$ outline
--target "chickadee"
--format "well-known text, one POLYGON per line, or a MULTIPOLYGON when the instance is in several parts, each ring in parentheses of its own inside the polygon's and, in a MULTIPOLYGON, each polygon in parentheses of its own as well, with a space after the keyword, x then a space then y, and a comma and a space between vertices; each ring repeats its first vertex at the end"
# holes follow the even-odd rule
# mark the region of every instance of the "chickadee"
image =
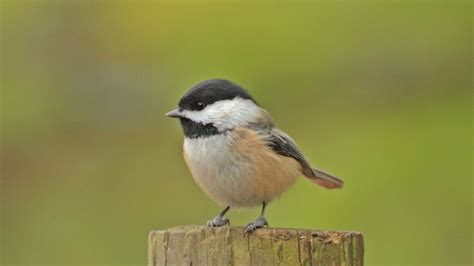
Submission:
POLYGON ((207 223, 208 227, 218 227, 229 223, 229 219, 224 216, 231 207, 254 207, 258 205, 262 205, 261 213, 257 220, 247 225, 244 231, 248 233, 269 224, 264 216, 265 207, 270 201, 279 196, 295 183, 297 177, 302 174, 313 182, 328 189, 343 187, 343 181, 332 175, 313 168, 299 149, 293 139, 284 132, 276 127, 269 113, 261 107, 257 103, 242 87, 230 81, 219 79, 211 79, 200 83, 191 88, 179 101, 179 108, 168 112, 166 116, 180 119, 185 138, 184 143, 184 157, 194 179, 204 192, 215 201, 226 207, 221 213, 207 223))

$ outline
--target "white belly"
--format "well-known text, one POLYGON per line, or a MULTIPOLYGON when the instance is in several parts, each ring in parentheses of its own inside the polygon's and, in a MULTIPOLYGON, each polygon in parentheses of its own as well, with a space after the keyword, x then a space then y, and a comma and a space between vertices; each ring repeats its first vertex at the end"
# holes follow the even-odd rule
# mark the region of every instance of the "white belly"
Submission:
POLYGON ((232 134, 228 134, 218 135, 202 138, 185 139, 184 146, 184 152, 185 158, 194 179, 203 190, 214 200, 223 205, 229 205, 233 207, 250 207, 260 205, 263 201, 267 202, 284 192, 294 181, 297 174, 295 173, 290 176, 263 176, 260 173, 258 177, 254 176, 256 166, 253 159, 236 151, 235 144, 232 134))

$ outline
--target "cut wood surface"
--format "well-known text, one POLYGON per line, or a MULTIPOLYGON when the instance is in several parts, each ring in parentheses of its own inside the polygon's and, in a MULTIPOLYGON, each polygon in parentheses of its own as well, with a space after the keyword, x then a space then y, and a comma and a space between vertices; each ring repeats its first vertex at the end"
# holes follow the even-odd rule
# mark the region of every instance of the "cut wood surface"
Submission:
POLYGON ((244 233, 243 227, 223 227, 210 229, 204 226, 191 225, 163 230, 152 231, 149 235, 149 246, 148 255, 149 265, 155 266, 160 265, 358 265, 363 265, 364 255, 363 237, 361 233, 299 229, 266 228, 260 229, 249 235, 244 233))

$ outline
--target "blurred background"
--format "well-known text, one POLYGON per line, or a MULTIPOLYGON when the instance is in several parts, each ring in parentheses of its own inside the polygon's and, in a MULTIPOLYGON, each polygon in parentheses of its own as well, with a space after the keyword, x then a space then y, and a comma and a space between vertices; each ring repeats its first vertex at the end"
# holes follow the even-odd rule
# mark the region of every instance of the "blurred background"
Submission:
MULTIPOLYGON (((1 1, 1 247, 0 264, 145 264, 148 231, 188 224, 203 224, 222 209, 203 194, 193 181, 182 158, 182 134, 178 121, 165 118, 164 113, 176 106, 181 95, 195 83, 210 78, 226 78, 241 84, 273 115, 279 126, 293 136, 314 164, 345 179, 344 190, 329 191, 315 186, 303 178, 287 193, 268 207, 267 217, 271 226, 361 231, 365 236, 367 265, 392 264, 472 264, 473 237, 472 158, 472 4, 468 1, 353 1, 298 3, 203 2, 157 3, 141 1, 1 1)), ((232 225, 244 225, 257 217, 259 209, 229 212, 232 225)))

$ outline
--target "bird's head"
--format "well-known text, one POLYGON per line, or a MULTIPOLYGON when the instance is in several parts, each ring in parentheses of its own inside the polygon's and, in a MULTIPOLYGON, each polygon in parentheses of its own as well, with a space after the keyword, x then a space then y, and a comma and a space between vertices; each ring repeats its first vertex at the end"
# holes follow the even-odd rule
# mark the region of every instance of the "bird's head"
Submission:
POLYGON ((261 115, 261 109, 249 94, 243 88, 236 84, 227 80, 219 79, 212 79, 201 82, 190 89, 179 101, 179 108, 171 111, 166 114, 169 117, 179 118, 185 132, 192 127, 199 127, 220 133, 241 126, 245 126, 258 120, 261 115))

